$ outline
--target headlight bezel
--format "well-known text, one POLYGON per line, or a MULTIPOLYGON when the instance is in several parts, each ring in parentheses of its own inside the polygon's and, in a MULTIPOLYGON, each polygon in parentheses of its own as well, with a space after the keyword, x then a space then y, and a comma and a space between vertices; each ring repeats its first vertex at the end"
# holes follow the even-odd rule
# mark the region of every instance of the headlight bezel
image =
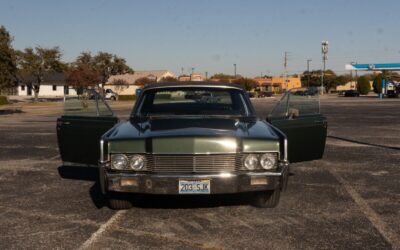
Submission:
POLYGON ((147 163, 146 158, 144 155, 138 154, 123 154, 120 153, 116 154, 111 154, 110 157, 110 165, 109 165, 111 170, 120 171, 146 171, 147 169, 147 163), (116 167, 116 165, 114 162, 116 158, 117 158, 120 157, 127 160, 123 167, 116 167), (132 167, 132 163, 137 159, 141 159, 142 163, 142 165, 140 168, 136 168, 132 167))
POLYGON ((242 158, 241 165, 241 170, 250 171, 273 171, 278 169, 279 163, 279 152, 245 152, 242 158), (248 168, 246 165, 246 160, 250 157, 255 157, 253 156, 257 157, 257 164, 255 168, 248 168), (265 168, 265 164, 263 167, 261 161, 263 157, 268 157, 272 163, 273 163, 271 167, 267 168, 265 168))
POLYGON ((130 161, 126 154, 113 154, 112 153, 110 161, 111 160, 110 164, 111 168, 111 169, 116 170, 127 170, 130 164, 130 161), (119 160, 123 160, 126 162, 120 167, 115 164, 115 163, 118 159, 119 157, 119 160))

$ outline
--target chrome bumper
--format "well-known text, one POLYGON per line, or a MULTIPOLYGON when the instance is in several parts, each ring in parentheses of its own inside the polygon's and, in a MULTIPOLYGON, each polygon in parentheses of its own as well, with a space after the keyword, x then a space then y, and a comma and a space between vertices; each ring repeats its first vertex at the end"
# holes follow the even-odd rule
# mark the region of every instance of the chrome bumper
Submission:
POLYGON ((273 190, 278 188, 282 188, 288 175, 289 169, 289 164, 280 164, 280 172, 259 172, 208 174, 173 174, 133 173, 121 173, 108 171, 105 167, 100 165, 100 182, 103 194, 108 191, 119 192, 126 192, 148 194, 179 194, 178 188, 179 180, 210 180, 210 194, 222 194, 248 192, 256 191, 273 190))

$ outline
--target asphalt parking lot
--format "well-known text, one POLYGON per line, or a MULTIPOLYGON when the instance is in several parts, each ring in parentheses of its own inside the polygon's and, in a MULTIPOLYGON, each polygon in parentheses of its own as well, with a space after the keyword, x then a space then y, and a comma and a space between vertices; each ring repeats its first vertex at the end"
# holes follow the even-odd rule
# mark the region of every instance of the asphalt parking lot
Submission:
MULTIPOLYGON (((322 111, 327 117, 329 123, 326 150, 323 160, 292 164, 288 189, 281 197, 281 202, 276 209, 260 209, 247 205, 247 196, 179 197, 147 197, 136 203, 133 209, 115 212, 106 207, 99 194, 96 173, 93 168, 63 166, 58 155, 55 120, 61 113, 61 105, 56 104, 22 108, 22 112, 0 115, 0 249, 98 249, 144 249, 148 248, 167 249, 175 248, 184 249, 352 249, 400 249, 400 99, 379 100, 371 97, 351 98, 323 97, 321 101, 322 111)), ((266 98, 253 100, 258 116, 265 117, 277 99, 266 98)), ((116 113, 123 118, 130 113, 131 103, 113 103, 116 113)))

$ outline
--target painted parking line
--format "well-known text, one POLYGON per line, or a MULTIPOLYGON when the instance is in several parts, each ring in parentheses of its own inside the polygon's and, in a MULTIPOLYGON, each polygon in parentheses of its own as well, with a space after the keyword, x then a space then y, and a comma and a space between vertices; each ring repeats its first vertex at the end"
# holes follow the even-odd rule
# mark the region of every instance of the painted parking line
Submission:
POLYGON ((106 222, 107 223, 102 224, 98 230, 92 234, 90 238, 85 241, 79 248, 80 250, 93 249, 94 244, 109 230, 113 228, 119 221, 122 217, 122 216, 126 214, 128 210, 121 210, 117 212, 106 222))
POLYGON ((366 200, 362 198, 360 194, 342 177, 333 169, 327 170, 337 179, 339 183, 343 185, 343 186, 357 205, 361 208, 362 211, 368 219, 379 232, 383 236, 387 242, 391 244, 393 249, 400 249, 400 236, 387 225, 381 218, 368 204, 366 200))

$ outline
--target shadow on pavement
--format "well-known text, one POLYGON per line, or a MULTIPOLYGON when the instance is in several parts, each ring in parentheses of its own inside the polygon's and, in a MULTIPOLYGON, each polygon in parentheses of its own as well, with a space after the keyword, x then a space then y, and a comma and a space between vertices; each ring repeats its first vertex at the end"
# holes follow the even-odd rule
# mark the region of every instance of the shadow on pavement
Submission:
POLYGON ((5 115, 19 113, 26 113, 22 111, 23 110, 17 109, 1 109, 0 111, 0 115, 5 115))

